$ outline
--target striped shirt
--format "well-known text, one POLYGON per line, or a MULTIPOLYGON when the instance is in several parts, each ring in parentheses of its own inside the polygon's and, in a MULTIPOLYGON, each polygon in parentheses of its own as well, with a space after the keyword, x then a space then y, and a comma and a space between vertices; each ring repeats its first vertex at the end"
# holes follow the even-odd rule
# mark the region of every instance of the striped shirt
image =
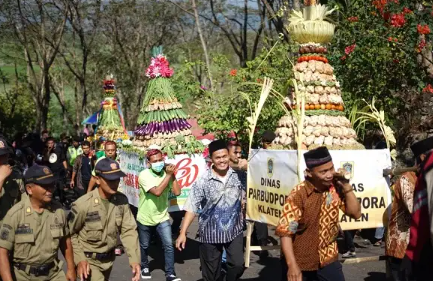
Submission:
POLYGON ((192 186, 187 200, 184 206, 185 211, 193 212, 199 215, 199 231, 198 229, 199 242, 211 244, 227 243, 232 241, 243 232, 244 223, 244 219, 242 211, 242 201, 245 195, 246 181, 245 172, 238 172, 229 167, 225 180, 223 180, 214 174, 211 167, 207 172, 202 175, 192 186))

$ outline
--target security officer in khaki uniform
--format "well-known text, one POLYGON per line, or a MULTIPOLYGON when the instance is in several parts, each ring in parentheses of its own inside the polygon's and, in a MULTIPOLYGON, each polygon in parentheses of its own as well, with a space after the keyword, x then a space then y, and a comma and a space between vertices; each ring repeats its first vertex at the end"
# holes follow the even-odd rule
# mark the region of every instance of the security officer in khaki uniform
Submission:
POLYGON ((0 227, 1 227, 3 218, 4 218, 8 210, 14 205, 21 200, 21 193, 24 192, 24 187, 23 185, 21 172, 15 168, 9 165, 9 155, 14 152, 8 145, 5 139, 0 137, 0 227))
POLYGON ((78 277, 85 280, 98 281, 105 281, 109 279, 115 257, 115 248, 117 244, 118 233, 129 257, 129 262, 132 269, 133 276, 132 281, 138 281, 140 277, 140 259, 137 228, 135 220, 129 208, 127 197, 121 193, 117 192, 120 179, 126 175, 121 171, 117 162, 108 158, 104 158, 97 163, 95 169, 98 188, 86 194, 73 203, 68 219, 73 244, 75 261, 77 265, 77 273, 78 277))
POLYGON ((25 176, 27 196, 9 210, 3 221, 0 231, 0 275, 4 281, 43 281, 47 280, 62 281, 71 281, 76 279, 72 245, 67 224, 66 216, 61 204, 52 200, 56 179, 49 167, 34 165, 27 170, 25 176), (66 277, 62 269, 63 262, 58 262, 58 253, 59 247, 67 261, 68 269, 66 277), (9 260, 9 252, 13 258, 11 266, 9 260))

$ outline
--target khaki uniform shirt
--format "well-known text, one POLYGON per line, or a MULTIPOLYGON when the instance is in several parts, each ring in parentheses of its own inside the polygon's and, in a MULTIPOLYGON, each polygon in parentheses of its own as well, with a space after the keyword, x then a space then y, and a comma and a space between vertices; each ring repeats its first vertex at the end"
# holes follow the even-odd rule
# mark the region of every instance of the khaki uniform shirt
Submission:
POLYGON ((22 201, 13 206, 8 212, 3 222, 0 232, 0 247, 8 250, 13 253, 13 262, 20 263, 36 266, 50 263, 58 257, 59 243, 61 238, 69 235, 65 213, 60 203, 54 201, 46 208, 42 214, 36 213, 32 208, 29 197, 25 197, 22 201))
POLYGON ((21 200, 21 194, 24 190, 23 180, 22 180, 20 174, 19 176, 15 170, 6 180, 0 192, 0 228, 4 218, 6 214, 12 207, 14 205, 21 200))
MULTIPOLYGON (((140 259, 137 228, 135 220, 129 208, 127 197, 120 193, 114 194, 109 200, 108 210, 106 209, 99 194, 98 189, 96 189, 91 192, 86 194, 73 203, 71 211, 68 218, 74 252, 74 260, 76 264, 86 260, 85 252, 92 253, 108 253, 113 250, 117 245, 117 235, 120 235, 122 243, 128 254, 130 263, 140 263, 140 259)), ((92 264, 92 259, 88 261, 92 264)))

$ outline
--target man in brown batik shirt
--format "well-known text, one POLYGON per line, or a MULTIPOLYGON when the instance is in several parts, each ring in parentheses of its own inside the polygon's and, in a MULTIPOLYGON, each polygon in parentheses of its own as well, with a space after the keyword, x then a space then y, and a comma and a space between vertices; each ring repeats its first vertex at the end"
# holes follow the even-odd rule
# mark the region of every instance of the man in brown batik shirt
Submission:
MULTIPOLYGON (((360 205, 348 180, 343 177, 334 177, 335 171, 331 156, 326 147, 320 147, 304 154, 306 165, 306 179, 293 189, 286 200, 276 233, 281 239, 282 251, 284 255, 283 272, 283 280, 294 281, 311 281, 322 280, 345 281, 341 265, 338 261, 338 252, 337 245, 339 208, 347 215, 356 219, 361 216, 360 205)), ((338 172, 343 173, 344 169, 338 172)))

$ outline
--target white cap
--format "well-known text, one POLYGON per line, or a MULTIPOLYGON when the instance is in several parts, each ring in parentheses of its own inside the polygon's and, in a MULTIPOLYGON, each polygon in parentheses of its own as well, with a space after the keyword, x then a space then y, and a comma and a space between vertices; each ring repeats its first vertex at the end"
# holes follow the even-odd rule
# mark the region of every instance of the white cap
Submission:
POLYGON ((147 150, 158 149, 156 150, 161 150, 161 147, 155 144, 150 145, 147 149, 147 150))

